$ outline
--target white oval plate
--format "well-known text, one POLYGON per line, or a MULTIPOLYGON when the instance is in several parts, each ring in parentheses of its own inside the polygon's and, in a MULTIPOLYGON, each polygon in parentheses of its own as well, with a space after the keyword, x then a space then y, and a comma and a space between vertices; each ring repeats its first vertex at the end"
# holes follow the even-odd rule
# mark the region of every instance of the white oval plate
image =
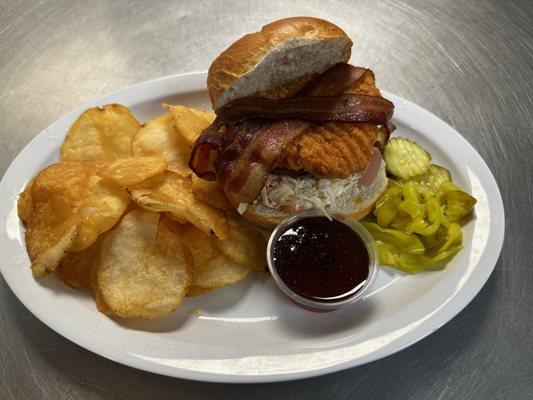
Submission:
POLYGON ((161 78, 134 85, 86 104, 52 124, 27 145, 10 166, 0 184, 0 213, 2 217, 0 267, 4 278, 15 294, 34 315, 61 335, 95 353, 133 367, 165 375, 197 380, 227 382, 263 382, 288 380, 320 375, 359 365, 387 356, 412 344, 436 330, 463 309, 479 291, 493 270, 501 249, 504 233, 504 211, 498 187, 485 162, 463 137, 440 119, 420 107, 389 93, 383 95, 395 104, 395 134, 412 138, 431 152, 434 162, 446 166, 452 173, 454 182, 466 188, 478 200, 474 218, 464 226, 464 248, 444 270, 408 276, 389 268, 381 268, 372 291, 365 299, 348 308, 328 313, 313 313, 299 308, 283 296, 267 274, 257 273, 240 283, 197 298, 189 299, 172 315, 159 320, 113 320, 98 313, 91 295, 73 290, 59 282, 53 274, 37 281, 32 277, 16 210, 16 197, 29 179, 45 166, 58 160, 59 149, 67 130, 78 115, 87 108, 108 103, 121 103, 129 107, 142 122, 165 111, 159 106, 163 102, 210 108, 205 86, 206 73, 161 78))

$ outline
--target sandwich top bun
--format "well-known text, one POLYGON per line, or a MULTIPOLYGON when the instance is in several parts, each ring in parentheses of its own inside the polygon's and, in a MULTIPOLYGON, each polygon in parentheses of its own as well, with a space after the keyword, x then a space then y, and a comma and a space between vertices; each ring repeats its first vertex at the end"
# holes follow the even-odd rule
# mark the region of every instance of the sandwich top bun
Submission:
POLYGON ((266 25, 258 32, 246 35, 234 43, 214 60, 209 70, 207 81, 207 88, 215 113, 220 107, 237 98, 255 95, 272 98, 278 98, 292 96, 314 77, 339 62, 347 62, 351 54, 352 41, 340 28, 329 22, 317 18, 307 17, 296 17, 279 20, 266 25))

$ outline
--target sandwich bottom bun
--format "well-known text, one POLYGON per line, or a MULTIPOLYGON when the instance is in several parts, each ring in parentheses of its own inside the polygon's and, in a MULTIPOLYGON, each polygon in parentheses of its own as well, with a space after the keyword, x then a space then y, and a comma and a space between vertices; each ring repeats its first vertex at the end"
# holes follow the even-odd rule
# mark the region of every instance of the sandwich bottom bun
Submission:
MULTIPOLYGON (((359 180, 362 174, 355 174, 343 180, 338 179, 332 180, 321 179, 317 184, 317 179, 299 177, 299 178, 284 177, 280 178, 274 183, 275 189, 270 191, 269 195, 262 194, 254 203, 248 204, 245 211, 242 215, 245 219, 258 226, 268 229, 273 229, 279 223, 293 214, 310 208, 323 209, 332 217, 347 219, 358 220, 366 216, 371 210, 382 192, 386 189, 388 180, 385 171, 385 162, 382 161, 374 181, 366 187, 359 187, 359 180), (292 204, 291 195, 295 196, 295 184, 299 187, 299 191, 306 200, 303 206, 293 212, 289 212, 273 206, 268 204, 279 199, 282 192, 286 203, 292 204)), ((297 200, 293 200, 296 206, 297 200)))

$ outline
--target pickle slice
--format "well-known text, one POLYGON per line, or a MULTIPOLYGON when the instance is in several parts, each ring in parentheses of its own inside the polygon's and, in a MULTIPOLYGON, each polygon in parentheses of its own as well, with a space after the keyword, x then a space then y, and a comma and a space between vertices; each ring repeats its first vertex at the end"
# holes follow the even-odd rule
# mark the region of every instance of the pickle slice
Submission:
POLYGON ((426 187, 435 192, 439 189, 441 184, 444 182, 451 182, 451 175, 449 171, 443 167, 433 164, 431 164, 427 172, 423 174, 410 178, 409 180, 426 187))
POLYGON ((414 142, 402 137, 396 137, 389 140, 385 148, 383 156, 386 163, 386 170, 397 177, 404 179, 408 179, 417 175, 426 173, 429 169, 430 165, 431 155, 423 148, 414 142))

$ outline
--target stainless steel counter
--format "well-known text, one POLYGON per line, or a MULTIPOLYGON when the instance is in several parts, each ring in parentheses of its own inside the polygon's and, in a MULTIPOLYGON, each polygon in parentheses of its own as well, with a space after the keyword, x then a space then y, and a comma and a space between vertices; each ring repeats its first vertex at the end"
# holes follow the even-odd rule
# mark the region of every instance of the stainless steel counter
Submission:
POLYGON ((492 0, 318 1, 100 1, 82 1, 2 1, 0 5, 0 171, 4 171, 20 150, 38 133, 62 115, 89 100, 116 89, 159 76, 206 69, 217 54, 239 36, 257 29, 264 23, 286 16, 311 15, 329 19, 343 28, 355 41, 352 62, 375 70, 379 86, 423 106, 452 125, 469 140, 487 162, 500 186, 506 209, 506 242, 494 273, 475 300, 447 325, 412 347, 386 359, 343 372, 304 381, 248 386, 198 383, 159 376, 125 367, 90 353, 56 334, 28 312, 0 278, 0 399, 182 398, 187 399, 311 399, 533 399, 533 210, 533 138, 533 2, 492 0))

